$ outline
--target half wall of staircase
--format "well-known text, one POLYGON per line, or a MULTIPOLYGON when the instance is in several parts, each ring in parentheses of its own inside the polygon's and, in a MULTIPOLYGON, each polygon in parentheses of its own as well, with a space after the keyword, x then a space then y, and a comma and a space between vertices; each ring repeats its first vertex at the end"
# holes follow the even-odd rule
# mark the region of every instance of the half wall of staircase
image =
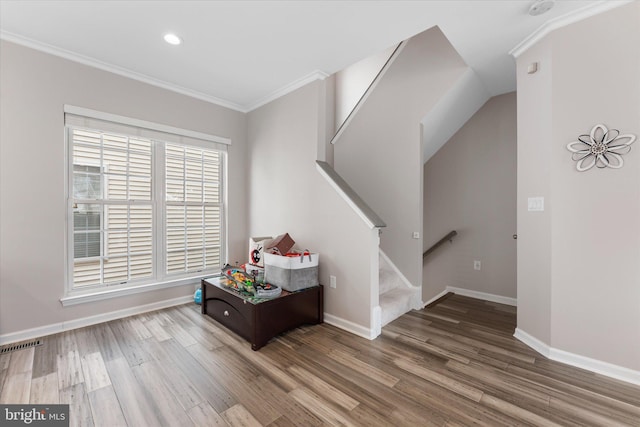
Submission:
POLYGON ((334 168, 365 201, 376 212, 386 221, 387 227, 381 237, 381 248, 413 286, 422 286, 422 194, 423 170, 422 121, 464 74, 469 69, 440 30, 434 27, 409 39, 390 64, 362 105, 335 142, 334 151, 334 168), (413 237, 417 231, 419 238, 413 237))
MULTIPOLYGON (((248 235, 275 235, 286 232, 290 233, 301 247, 307 247, 320 253, 320 282, 325 285, 324 292, 325 321, 371 340, 380 333, 380 311, 378 303, 378 262, 379 228, 363 220, 362 216, 347 202, 335 186, 336 176, 329 180, 318 168, 318 153, 325 152, 323 132, 327 98, 327 81, 316 81, 248 113, 247 118, 248 140, 247 161, 248 180, 246 195, 242 192, 231 193, 229 197, 247 197, 254 208, 248 212, 248 235), (337 278, 337 286, 333 289, 329 285, 331 275, 337 278)), ((374 219, 374 225, 381 225, 374 219)))

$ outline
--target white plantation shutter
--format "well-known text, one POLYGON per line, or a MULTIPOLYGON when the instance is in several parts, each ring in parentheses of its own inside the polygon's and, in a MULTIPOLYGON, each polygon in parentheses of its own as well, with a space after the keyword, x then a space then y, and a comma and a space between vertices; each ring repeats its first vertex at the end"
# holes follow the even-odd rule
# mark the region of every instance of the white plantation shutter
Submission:
POLYGON ((153 212, 151 184, 152 180, 152 141, 139 138, 114 134, 100 130, 92 130, 69 127, 69 138, 71 142, 72 180, 72 190, 74 266, 73 274, 75 287, 109 284, 123 284, 132 280, 152 277, 153 236, 152 231, 153 212), (142 258, 149 264, 141 269, 138 264, 142 258))
POLYGON ((223 169, 228 139, 73 107, 65 106, 65 122, 69 147, 70 272, 71 290, 114 285, 129 286, 158 282, 219 270, 223 257, 223 169))
POLYGON ((166 143, 165 147, 166 211, 167 273, 200 271, 209 268, 219 268, 221 264, 221 219, 222 202, 220 190, 222 152, 196 147, 166 143))

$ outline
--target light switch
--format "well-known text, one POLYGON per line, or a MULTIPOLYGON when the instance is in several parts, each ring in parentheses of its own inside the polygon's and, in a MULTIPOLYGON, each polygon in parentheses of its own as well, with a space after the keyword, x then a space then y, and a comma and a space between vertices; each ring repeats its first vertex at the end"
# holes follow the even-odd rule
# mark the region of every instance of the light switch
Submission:
POLYGON ((529 198, 528 199, 528 211, 544 211, 544 197, 531 197, 529 198))

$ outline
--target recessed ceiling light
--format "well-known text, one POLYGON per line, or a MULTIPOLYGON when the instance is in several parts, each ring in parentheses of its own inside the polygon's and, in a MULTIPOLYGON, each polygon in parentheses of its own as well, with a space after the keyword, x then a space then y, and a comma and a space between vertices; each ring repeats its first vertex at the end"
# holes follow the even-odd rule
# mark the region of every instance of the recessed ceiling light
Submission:
POLYGON ((182 43, 182 42, 181 38, 176 35, 172 33, 168 33, 164 35, 164 40, 168 43, 172 45, 178 45, 182 43))
POLYGON ((533 4, 532 4, 529 10, 529 15, 533 16, 537 16, 542 14, 550 10, 554 5, 554 0, 538 0, 533 4))

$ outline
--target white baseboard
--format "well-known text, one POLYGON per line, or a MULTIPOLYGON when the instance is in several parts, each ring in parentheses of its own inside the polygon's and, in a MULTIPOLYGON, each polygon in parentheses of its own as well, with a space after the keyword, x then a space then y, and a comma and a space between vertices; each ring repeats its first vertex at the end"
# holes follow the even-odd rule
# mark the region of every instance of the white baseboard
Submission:
POLYGON ((430 304, 449 293, 449 291, 445 289, 445 290, 441 292, 432 298, 427 301, 428 302, 423 302, 422 308, 423 308, 430 304))
POLYGON ((640 371, 634 370, 577 354, 554 348, 521 330, 517 328, 514 334, 514 337, 549 359, 586 370, 616 379, 638 385, 640 385, 640 371))
POLYGON ((374 329, 370 329, 363 326, 341 318, 328 313, 324 313, 324 322, 366 339, 371 340, 375 339, 377 336, 374 329))
POLYGON ((546 344, 538 339, 530 335, 518 328, 515 329, 514 337, 544 356, 550 359, 550 347, 546 344))
POLYGON ((447 286, 446 291, 454 293, 460 295, 469 297, 513 306, 517 306, 517 299, 478 291, 470 290, 462 288, 447 286))
POLYGON ((0 345, 2 345, 42 337, 53 334, 75 329, 135 315, 166 308, 194 301, 193 300, 193 295, 188 295, 171 299, 134 307, 71 320, 29 329, 0 335, 0 345))

